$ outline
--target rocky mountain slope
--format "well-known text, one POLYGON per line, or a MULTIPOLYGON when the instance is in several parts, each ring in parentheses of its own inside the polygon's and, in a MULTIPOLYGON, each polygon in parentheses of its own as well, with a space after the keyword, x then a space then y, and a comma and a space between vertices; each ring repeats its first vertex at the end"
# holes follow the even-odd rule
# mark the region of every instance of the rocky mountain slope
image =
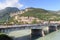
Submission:
POLYGON ((6 22, 7 19, 10 18, 10 13, 14 13, 21 10, 17 9, 19 8, 11 7, 7 7, 7 8, 0 10, 0 23, 5 22, 6 22))

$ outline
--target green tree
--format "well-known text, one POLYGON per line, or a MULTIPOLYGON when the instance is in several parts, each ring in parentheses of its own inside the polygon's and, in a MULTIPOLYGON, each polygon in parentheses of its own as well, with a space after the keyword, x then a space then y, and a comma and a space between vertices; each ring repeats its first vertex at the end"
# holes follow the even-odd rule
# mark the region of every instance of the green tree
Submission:
POLYGON ((32 24, 36 24, 37 22, 35 18, 32 22, 32 24))
POLYGON ((0 40, 14 40, 12 38, 7 35, 3 34, 0 34, 0 40))

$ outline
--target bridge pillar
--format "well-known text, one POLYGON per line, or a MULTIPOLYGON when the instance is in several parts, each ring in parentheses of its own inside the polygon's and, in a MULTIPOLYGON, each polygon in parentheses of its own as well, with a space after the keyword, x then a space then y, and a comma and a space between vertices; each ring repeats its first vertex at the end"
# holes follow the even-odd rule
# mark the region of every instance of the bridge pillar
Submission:
POLYGON ((1 34, 1 30, 0 28, 0 32, 1 34))
POLYGON ((52 32, 56 31, 57 30, 57 26, 49 26, 49 33, 52 32))
POLYGON ((0 33, 7 33, 7 29, 5 29, 1 28, 0 31, 0 33))
POLYGON ((58 31, 60 29, 60 25, 58 25, 57 27, 58 31))
POLYGON ((4 29, 1 28, 0 31, 0 33, 4 33, 4 29))
POLYGON ((31 39, 34 39, 39 37, 43 37, 44 35, 44 31, 41 29, 31 29, 31 39))
POLYGON ((45 35, 49 34, 49 27, 44 27, 43 30, 45 35))

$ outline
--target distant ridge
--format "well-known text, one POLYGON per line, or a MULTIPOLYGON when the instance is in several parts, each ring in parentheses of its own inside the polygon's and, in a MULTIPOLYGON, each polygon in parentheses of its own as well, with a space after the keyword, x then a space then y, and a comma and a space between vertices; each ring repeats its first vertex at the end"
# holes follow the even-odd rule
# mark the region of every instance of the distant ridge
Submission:
POLYGON ((5 22, 7 19, 8 17, 9 19, 10 13, 14 13, 20 11, 18 8, 14 7, 7 7, 4 9, 0 10, 0 22, 5 22))

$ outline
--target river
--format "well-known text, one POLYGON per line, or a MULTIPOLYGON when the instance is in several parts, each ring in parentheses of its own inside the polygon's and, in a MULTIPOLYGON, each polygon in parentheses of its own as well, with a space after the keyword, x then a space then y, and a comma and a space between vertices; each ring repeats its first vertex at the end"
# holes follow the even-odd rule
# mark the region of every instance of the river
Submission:
POLYGON ((53 32, 43 37, 36 39, 37 40, 60 40, 60 30, 53 32))
MULTIPOLYGON (((13 37, 14 39, 15 40, 30 40, 30 35, 31 31, 28 29, 24 30, 13 31, 9 33, 8 34, 8 35, 13 37)), ((53 32, 43 37, 40 37, 33 40, 60 40, 60 30, 53 32)))

